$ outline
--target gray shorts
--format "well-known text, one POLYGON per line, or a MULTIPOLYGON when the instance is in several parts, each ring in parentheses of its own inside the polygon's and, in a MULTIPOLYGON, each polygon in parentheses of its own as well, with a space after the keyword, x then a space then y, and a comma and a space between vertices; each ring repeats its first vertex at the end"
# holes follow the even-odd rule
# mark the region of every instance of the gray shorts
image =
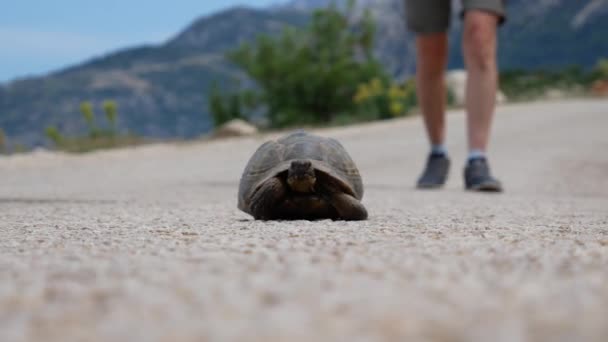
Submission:
MULTIPOLYGON (((419 34, 444 32, 448 30, 450 22, 451 12, 451 0, 405 0, 407 23, 409 29, 419 34)), ((480 10, 489 12, 498 15, 500 25, 505 21, 506 17, 505 0, 461 0, 463 9, 462 15, 469 10, 480 10)))

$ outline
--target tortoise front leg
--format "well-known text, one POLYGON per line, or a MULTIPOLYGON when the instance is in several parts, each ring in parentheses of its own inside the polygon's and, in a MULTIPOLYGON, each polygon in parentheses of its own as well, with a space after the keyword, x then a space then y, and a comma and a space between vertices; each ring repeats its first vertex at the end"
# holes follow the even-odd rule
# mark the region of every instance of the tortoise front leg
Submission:
POLYGON ((369 217, 366 209, 359 200, 350 195, 343 193, 334 193, 329 196, 331 196, 331 205, 335 208, 339 215, 339 219, 346 220, 365 220, 369 217))
POLYGON ((276 209, 279 202, 284 199, 286 192, 285 186, 280 179, 275 177, 265 182, 257 192, 252 196, 250 204, 251 213, 256 220, 265 220, 276 219, 277 217, 276 209))

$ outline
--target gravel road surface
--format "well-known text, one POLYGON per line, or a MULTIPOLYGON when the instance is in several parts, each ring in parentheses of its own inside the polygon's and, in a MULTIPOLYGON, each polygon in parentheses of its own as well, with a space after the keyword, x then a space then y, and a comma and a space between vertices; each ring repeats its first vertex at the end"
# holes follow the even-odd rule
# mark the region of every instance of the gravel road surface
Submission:
POLYGON ((608 337, 608 100, 580 100, 510 105, 498 108, 490 154, 492 170, 506 185, 504 195, 463 192, 462 173, 466 145, 462 110, 448 114, 449 146, 453 165, 448 186, 440 191, 418 191, 413 188, 428 149, 420 117, 317 131, 340 140, 360 167, 366 188, 364 203, 372 215, 366 222, 256 222, 236 209, 237 181, 250 155, 263 141, 276 135, 183 144, 154 145, 75 156, 45 152, 0 158, 0 341, 407 341, 606 341, 608 337))

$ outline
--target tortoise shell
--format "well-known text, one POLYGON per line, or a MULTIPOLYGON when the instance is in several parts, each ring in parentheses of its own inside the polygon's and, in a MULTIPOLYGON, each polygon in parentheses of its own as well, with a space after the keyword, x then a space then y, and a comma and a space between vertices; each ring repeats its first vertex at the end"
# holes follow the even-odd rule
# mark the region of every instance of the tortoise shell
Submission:
POLYGON ((305 159, 311 161, 316 172, 326 175, 345 192, 360 200, 363 196, 363 183, 359 172, 354 162, 343 146, 336 139, 310 134, 304 131, 297 131, 279 139, 266 142, 257 149, 247 164, 240 180, 238 199, 238 208, 249 213, 251 195, 266 181, 288 171, 292 161, 305 159))

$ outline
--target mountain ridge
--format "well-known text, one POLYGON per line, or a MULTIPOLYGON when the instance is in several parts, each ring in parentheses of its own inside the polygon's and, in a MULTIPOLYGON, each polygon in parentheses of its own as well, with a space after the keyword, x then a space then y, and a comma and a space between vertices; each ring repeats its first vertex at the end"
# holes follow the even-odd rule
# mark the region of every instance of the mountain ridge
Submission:
POLYGON ((11 139, 30 146, 45 144, 44 127, 55 124, 65 134, 78 134, 86 129, 78 111, 81 101, 91 101, 96 109, 100 112, 102 101, 109 99, 118 102, 119 116, 118 126, 124 131, 128 130, 139 135, 163 138, 181 137, 190 138, 209 130, 212 124, 206 113, 206 93, 214 79, 227 81, 237 75, 237 71, 223 59, 224 52, 245 41, 251 41, 259 33, 275 34, 282 24, 300 26, 307 22, 308 15, 296 11, 284 10, 278 12, 244 7, 236 7, 212 15, 201 17, 163 44, 141 46, 119 50, 58 71, 42 77, 33 77, 17 80, 0 86, 0 125, 11 139))
MULTIPOLYGON (((43 131, 46 126, 54 125, 67 134, 78 134, 86 129, 78 110, 81 101, 91 101, 99 113, 103 100, 115 100, 119 107, 119 129, 140 135, 161 138, 192 138, 211 129, 211 122, 206 106, 206 94, 215 78, 224 83, 244 76, 224 59, 224 53, 244 42, 253 40, 257 34, 276 34, 285 25, 301 27, 309 21, 311 10, 328 4, 329 0, 298 0, 286 4, 266 9, 257 9, 240 6, 198 18, 162 44, 137 46, 109 53, 41 77, 32 77, 0 84, 0 126, 11 140, 29 146, 46 144, 43 131)), ((511 0, 509 4, 509 19, 499 32, 499 63, 502 69, 552 67, 562 67, 572 64, 590 67, 601 57, 608 57, 608 45, 604 42, 608 33, 608 0, 569 1, 565 0, 543 0, 535 2, 511 0)), ((372 11, 378 22, 377 54, 390 73, 399 79, 411 75, 415 66, 413 33, 406 31, 402 0, 366 1, 359 6, 373 3, 372 11)), ((459 38, 461 27, 455 6, 450 37, 451 51, 449 61, 449 68, 462 68, 459 38)))

